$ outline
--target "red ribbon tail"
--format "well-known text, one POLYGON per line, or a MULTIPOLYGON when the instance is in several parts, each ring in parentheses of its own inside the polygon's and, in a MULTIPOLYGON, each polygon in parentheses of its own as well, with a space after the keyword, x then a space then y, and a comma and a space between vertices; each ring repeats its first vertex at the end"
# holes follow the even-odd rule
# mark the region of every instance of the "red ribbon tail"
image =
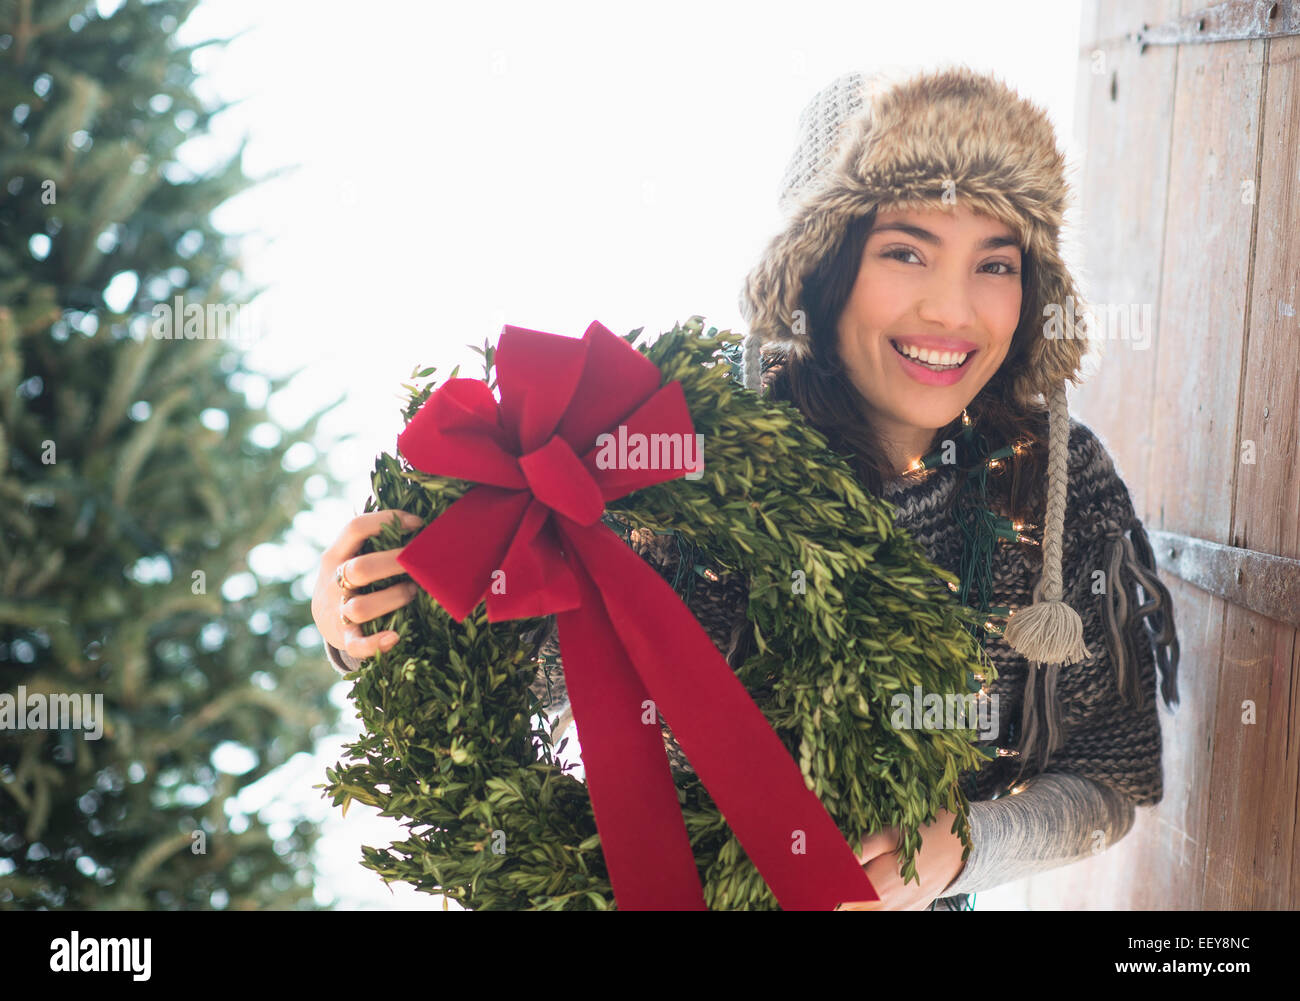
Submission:
MULTIPOLYGON (((854 852, 817 796, 808 788, 799 767, 716 647, 671 587, 605 525, 583 530, 561 517, 558 526, 597 588, 618 642, 735 835, 785 910, 828 910, 845 901, 870 901, 879 899, 854 852)), ((586 730, 579 730, 586 751, 586 730)), ((574 703, 575 720, 583 725, 574 703)))
MULTIPOLYGON (((664 746, 658 714, 645 706, 651 697, 632 666, 605 611, 598 590, 577 559, 574 568, 581 594, 581 607, 556 614, 566 685, 580 738, 586 781, 610 878, 620 910, 672 909, 701 911, 707 907, 664 746)), ((597 526, 588 531, 610 531, 597 526)))

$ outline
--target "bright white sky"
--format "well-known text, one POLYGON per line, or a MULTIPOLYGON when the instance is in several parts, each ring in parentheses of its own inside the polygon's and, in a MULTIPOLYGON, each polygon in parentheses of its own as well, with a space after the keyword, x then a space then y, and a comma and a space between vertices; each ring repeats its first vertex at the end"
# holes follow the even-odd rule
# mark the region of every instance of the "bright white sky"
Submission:
MULTIPOLYGON (((1080 2, 772 3, 665 0, 643 9, 605 3, 488 3, 207 0, 186 25, 190 41, 253 29, 226 49, 200 53, 205 90, 247 100, 218 119, 218 136, 186 145, 187 161, 201 166, 249 133, 245 170, 256 176, 293 162, 301 168, 232 201, 216 218, 228 230, 265 234, 248 240, 246 264, 252 280, 275 283, 260 304, 269 329, 253 348, 252 364, 271 375, 310 365, 291 387, 271 401, 273 416, 290 428, 342 393, 349 397, 324 426, 326 436, 356 435, 329 449, 330 466, 349 485, 345 499, 322 500, 297 520, 298 543, 258 571, 301 574, 308 594, 322 549, 366 500, 374 454, 395 449, 402 384, 417 365, 482 371, 466 344, 495 340, 504 323, 578 336, 594 318, 619 334, 641 325, 658 332, 696 312, 718 327, 741 327, 737 297, 745 275, 778 227, 777 188, 794 144, 797 115, 812 94, 843 72, 884 64, 958 61, 999 74, 1050 111, 1072 166, 1082 162, 1072 135, 1080 2)), ((303 810, 323 823, 318 898, 348 908, 441 907, 439 900, 398 885, 392 894, 359 861, 361 843, 382 847, 405 836, 403 828, 355 804, 345 820, 310 788, 339 755, 337 739, 269 776, 246 800, 271 821, 303 810)))

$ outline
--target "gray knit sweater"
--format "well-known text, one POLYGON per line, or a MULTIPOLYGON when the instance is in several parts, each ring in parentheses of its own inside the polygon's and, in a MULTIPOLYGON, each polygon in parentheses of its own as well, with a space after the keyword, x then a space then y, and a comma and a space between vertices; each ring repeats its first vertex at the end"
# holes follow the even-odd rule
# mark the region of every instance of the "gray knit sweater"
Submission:
MULTIPOLYGON (((1161 737, 1156 702, 1155 653, 1160 655, 1166 703, 1176 702, 1177 645, 1168 595, 1155 576, 1141 523, 1107 452, 1091 430, 1072 419, 1062 575, 1066 601, 1080 613, 1090 658, 1060 670, 1059 693, 1065 742, 1042 765, 1029 753, 997 758, 961 779, 969 798, 972 851, 963 870, 946 889, 942 909, 960 908, 967 895, 1088 857, 1112 845, 1132 827, 1136 806, 1157 804, 1162 796, 1161 737), (1165 616, 1162 635, 1154 636, 1138 611, 1137 578, 1142 569, 1165 616), (1116 668, 1121 662, 1136 668, 1142 705, 1129 705, 1116 685, 1116 668), (1103 572, 1106 587, 1097 587, 1095 570, 1103 572)), ((917 476, 901 477, 885 484, 884 499, 895 506, 895 523, 910 532, 937 565, 959 574, 963 533, 947 506, 965 473, 953 466, 941 466, 917 476)), ((717 569, 716 583, 698 577, 688 605, 733 668, 749 655, 745 580, 717 569)), ((1015 751, 1029 664, 996 635, 986 647, 999 675, 987 688, 998 700, 1000 729, 986 743, 1015 751)), ((1030 605, 1032 585, 1041 567, 1041 548, 1025 543, 1001 543, 995 551, 993 606, 1014 608, 1030 605)), ((533 689, 558 732, 571 720, 553 616, 544 635, 536 635, 539 669, 533 689)), ((669 537, 633 532, 632 547, 669 581, 676 572, 677 552, 669 537)), ((665 744, 673 771, 687 774, 693 769, 664 725, 665 744)), ((330 646, 328 656, 341 673, 359 669, 358 661, 330 646)))

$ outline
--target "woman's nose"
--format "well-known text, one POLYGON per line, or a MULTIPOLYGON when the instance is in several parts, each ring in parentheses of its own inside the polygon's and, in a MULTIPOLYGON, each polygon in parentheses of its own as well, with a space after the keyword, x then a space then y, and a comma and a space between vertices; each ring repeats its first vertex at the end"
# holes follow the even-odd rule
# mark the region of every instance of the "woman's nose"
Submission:
POLYGON ((974 323, 974 306, 970 290, 962 277, 937 269, 921 291, 921 296, 917 306, 917 314, 919 318, 945 328, 955 330, 967 328, 974 323))

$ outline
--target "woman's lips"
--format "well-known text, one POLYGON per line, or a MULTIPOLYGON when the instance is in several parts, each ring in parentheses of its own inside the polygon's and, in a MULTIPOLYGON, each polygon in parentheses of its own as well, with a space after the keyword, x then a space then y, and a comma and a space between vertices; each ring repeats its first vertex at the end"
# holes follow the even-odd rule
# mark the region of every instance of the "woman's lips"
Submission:
POLYGON ((972 350, 968 354, 960 367, 944 371, 936 371, 914 361, 900 352, 891 340, 890 343, 891 351, 898 360, 901 368, 910 378, 924 385, 944 387, 952 385, 964 378, 973 358, 979 352, 972 350))

